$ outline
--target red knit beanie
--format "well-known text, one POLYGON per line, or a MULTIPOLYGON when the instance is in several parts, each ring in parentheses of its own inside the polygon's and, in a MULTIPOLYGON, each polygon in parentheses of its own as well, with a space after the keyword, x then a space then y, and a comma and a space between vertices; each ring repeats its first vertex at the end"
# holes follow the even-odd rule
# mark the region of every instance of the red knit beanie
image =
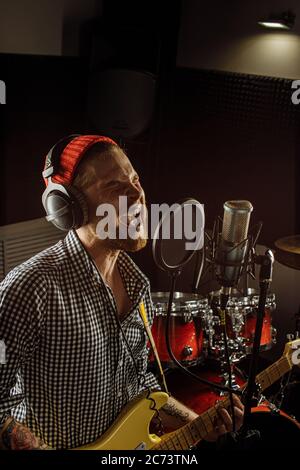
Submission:
MULTIPOLYGON (((52 180, 55 183, 69 185, 71 185, 73 180, 75 171, 78 165, 85 153, 90 147, 96 143, 101 142, 110 143, 108 144, 117 145, 117 143, 111 139, 107 137, 98 135, 83 135, 74 138, 64 149, 60 157, 59 168, 57 173, 53 175, 52 180)), ((47 186, 48 182, 46 177, 45 182, 47 186)))

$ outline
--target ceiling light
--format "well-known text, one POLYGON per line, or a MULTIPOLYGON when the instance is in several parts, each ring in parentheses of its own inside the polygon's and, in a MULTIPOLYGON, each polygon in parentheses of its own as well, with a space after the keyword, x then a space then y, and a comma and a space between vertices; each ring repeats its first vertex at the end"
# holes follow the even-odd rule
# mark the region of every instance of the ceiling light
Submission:
POLYGON ((268 17, 270 18, 263 19, 258 22, 258 24, 266 28, 279 29, 283 29, 287 30, 291 29, 294 25, 296 15, 292 12, 291 11, 287 11, 280 14, 272 14, 268 17))

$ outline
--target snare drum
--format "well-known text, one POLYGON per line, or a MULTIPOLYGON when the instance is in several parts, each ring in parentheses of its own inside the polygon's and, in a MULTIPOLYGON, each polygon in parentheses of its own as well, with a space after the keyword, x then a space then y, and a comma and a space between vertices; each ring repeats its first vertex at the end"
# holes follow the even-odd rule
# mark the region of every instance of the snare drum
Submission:
MULTIPOLYGON (((191 366, 196 364, 202 359, 203 341, 203 332, 201 324, 201 319, 204 313, 208 308, 208 300, 196 294, 192 294, 175 292, 171 310, 170 327, 170 345, 175 357, 186 366, 191 366)), ((166 322, 169 292, 156 292, 152 294, 155 316, 152 328, 152 332, 160 359, 163 364, 168 367, 173 367, 173 362, 168 354, 165 335, 166 327, 166 322)), ((153 360, 152 353, 149 360, 153 360)))

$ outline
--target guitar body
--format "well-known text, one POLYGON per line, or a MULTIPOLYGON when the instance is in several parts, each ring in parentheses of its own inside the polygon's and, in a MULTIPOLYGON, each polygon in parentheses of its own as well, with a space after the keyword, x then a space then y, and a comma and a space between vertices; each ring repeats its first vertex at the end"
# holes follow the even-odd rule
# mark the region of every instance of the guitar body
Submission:
POLYGON ((122 411, 114 423, 101 437, 92 443, 73 449, 74 450, 133 450, 137 449, 146 450, 151 448, 160 443, 161 439, 154 434, 149 434, 149 426, 151 421, 157 410, 164 406, 168 400, 168 393, 158 391, 150 394, 148 398, 146 393, 130 402, 122 411), (155 410, 153 408, 155 403, 155 410))

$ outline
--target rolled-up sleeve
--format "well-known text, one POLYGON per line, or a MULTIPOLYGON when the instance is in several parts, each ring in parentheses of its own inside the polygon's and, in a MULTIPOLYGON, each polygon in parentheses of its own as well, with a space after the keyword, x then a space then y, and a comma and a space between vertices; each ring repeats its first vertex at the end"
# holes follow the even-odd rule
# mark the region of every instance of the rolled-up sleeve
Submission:
POLYGON ((40 335, 43 329, 44 319, 44 313, 47 307, 47 293, 46 282, 44 278, 36 272, 27 273, 14 268, 0 284, 0 340, 5 351, 5 361, 3 353, 0 363, 0 415, 4 415, 21 403, 25 397, 23 393, 15 393, 13 390, 16 385, 17 375, 20 371, 23 364, 29 361, 38 345, 40 335))

